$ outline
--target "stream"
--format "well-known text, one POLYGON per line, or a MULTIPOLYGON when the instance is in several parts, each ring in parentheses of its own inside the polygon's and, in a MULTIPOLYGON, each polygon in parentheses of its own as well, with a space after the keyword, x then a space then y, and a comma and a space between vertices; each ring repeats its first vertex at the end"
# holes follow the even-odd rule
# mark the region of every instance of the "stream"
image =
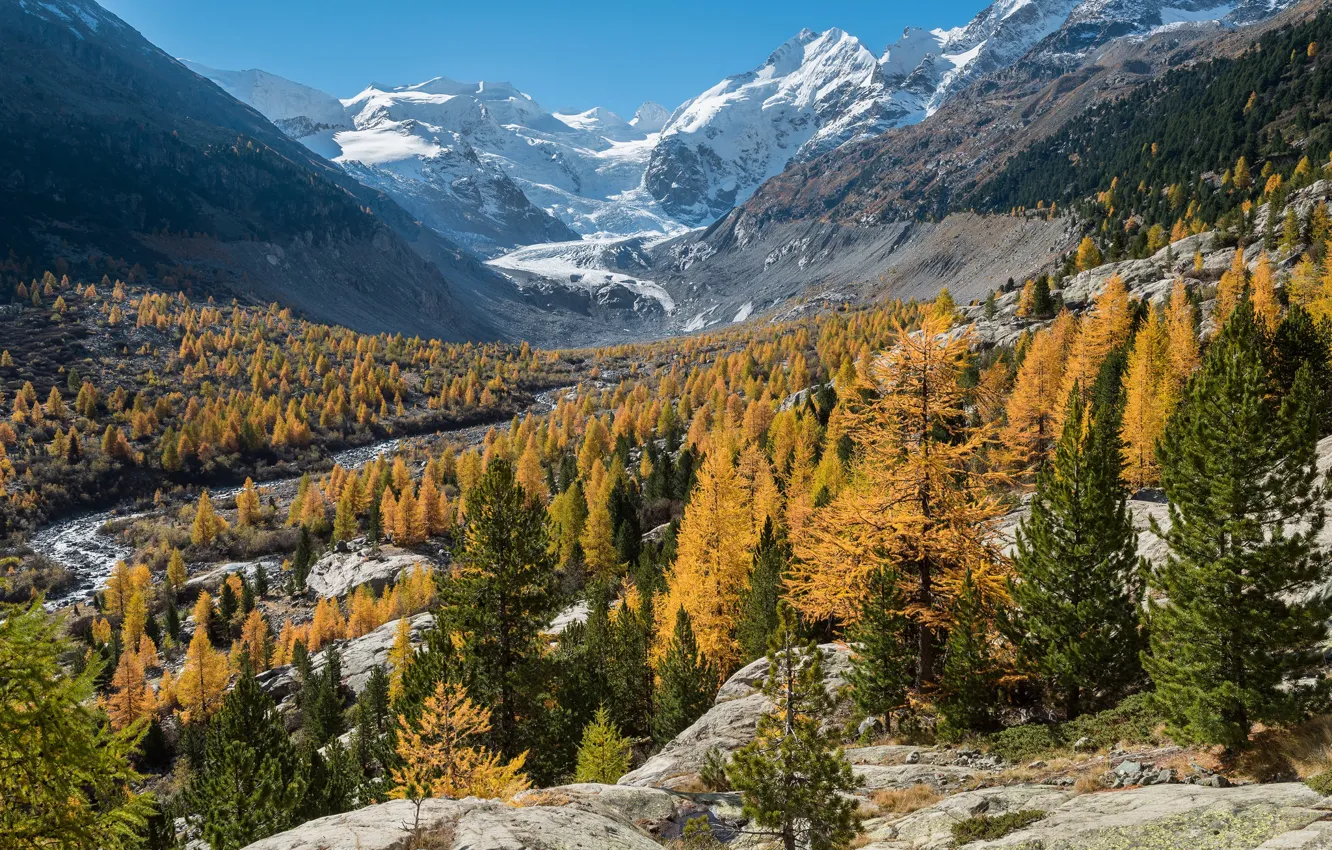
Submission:
MULTIPOLYGON (((58 593, 52 593, 47 599, 47 608, 85 599, 103 585, 117 561, 131 559, 134 550, 121 540, 102 531, 109 522, 145 516, 149 512, 135 511, 131 502, 110 509, 76 516, 49 524, 34 534, 28 543, 32 550, 69 569, 75 580, 58 593)), ((489 429, 506 430, 511 419, 492 424, 477 425, 446 431, 395 438, 334 453, 329 459, 347 469, 357 469, 379 457, 393 452, 401 445, 417 440, 435 441, 442 440, 460 441, 469 445, 481 442, 489 429)), ((541 392, 526 412, 536 415, 552 411, 562 396, 572 391, 574 387, 562 387, 541 392)), ((265 491, 299 482, 299 475, 262 482, 259 486, 265 491)), ((219 501, 230 500, 241 490, 239 486, 209 491, 212 498, 219 501)))

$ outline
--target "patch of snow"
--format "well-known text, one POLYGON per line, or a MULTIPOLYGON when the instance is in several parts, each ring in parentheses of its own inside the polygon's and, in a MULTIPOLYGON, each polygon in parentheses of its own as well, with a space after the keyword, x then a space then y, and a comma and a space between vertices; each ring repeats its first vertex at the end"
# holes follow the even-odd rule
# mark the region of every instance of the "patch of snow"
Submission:
POLYGON ((754 306, 753 302, 749 301, 744 304, 737 312, 732 320, 733 324, 741 323, 748 319, 753 312, 754 306))

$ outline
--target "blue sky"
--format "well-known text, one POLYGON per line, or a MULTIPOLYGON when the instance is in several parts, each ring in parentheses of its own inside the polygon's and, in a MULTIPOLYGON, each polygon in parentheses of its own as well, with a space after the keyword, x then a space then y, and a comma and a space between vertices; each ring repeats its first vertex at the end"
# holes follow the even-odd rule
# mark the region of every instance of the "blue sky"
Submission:
POLYGON ((821 30, 835 25, 859 37, 876 55, 908 25, 946 28, 967 22, 987 0, 938 0, 929 4, 899 0, 768 0, 680 0, 653 3, 598 0, 578 3, 532 0, 433 2, 429 0, 99 0, 171 54, 223 69, 260 68, 348 98, 370 82, 411 83, 441 75, 461 80, 507 80, 532 95, 547 109, 607 107, 629 117, 642 100, 657 100, 670 109, 728 75, 750 69, 803 27, 821 30))

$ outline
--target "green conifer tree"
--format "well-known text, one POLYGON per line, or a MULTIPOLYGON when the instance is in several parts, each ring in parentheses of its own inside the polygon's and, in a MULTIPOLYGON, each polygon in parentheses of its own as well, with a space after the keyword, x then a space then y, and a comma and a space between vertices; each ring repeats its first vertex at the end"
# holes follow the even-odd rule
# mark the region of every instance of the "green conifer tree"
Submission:
POLYGON ((1140 593, 1137 535, 1128 512, 1118 421, 1113 409, 1098 405, 1094 411, 1076 384, 1068 398, 1064 424, 1052 461, 1040 471, 1029 515, 1020 523, 1017 533, 1012 593, 1015 607, 1008 631, 1026 668, 1037 675, 1061 703, 1066 717, 1072 719, 1101 700, 1111 700, 1139 675, 1138 604, 1140 593))
POLYGON ((955 738, 968 731, 992 731, 996 725, 997 690, 1000 672, 996 660, 992 624, 995 614, 993 603, 983 596, 968 569, 953 608, 953 624, 946 643, 940 694, 937 705, 940 714, 939 733, 943 739, 955 738))
POLYGON ((584 730, 577 757, 577 765, 574 778, 576 782, 615 784, 621 776, 628 773, 631 762, 631 746, 629 740, 621 735, 605 706, 597 710, 592 721, 584 730))
POLYGON ((199 821, 203 838, 213 850, 235 850, 295 825, 307 784, 305 771, 273 701, 261 689, 247 665, 235 688, 225 697, 222 707, 208 723, 201 762, 195 765, 184 796, 191 819, 199 821))
POLYGON ((830 850, 847 847, 857 832, 856 802, 848 793, 856 786, 849 763, 822 726, 832 704, 825 687, 820 651, 812 642, 803 645, 799 642, 794 611, 784 603, 779 611, 779 625, 770 646, 768 675, 761 691, 773 702, 773 710, 759 717, 755 739, 734 753, 726 772, 732 787, 741 793, 743 811, 750 820, 750 830, 756 827, 781 841, 784 850, 830 850))
POLYGON ((1295 717, 1302 689, 1285 685, 1317 673, 1329 604, 1312 590, 1328 580, 1329 560, 1315 540, 1323 525, 1327 485, 1316 464, 1316 412, 1308 367, 1299 369, 1289 393, 1280 398, 1263 360, 1266 341, 1249 304, 1239 306, 1208 350, 1201 371, 1191 379, 1184 402, 1168 424, 1159 446, 1163 485, 1170 503, 1170 529, 1154 529, 1170 547, 1166 562, 1150 579, 1167 601, 1149 606, 1147 619, 1151 651, 1143 661, 1156 686, 1153 700, 1179 739, 1221 744, 1233 750, 1245 746, 1253 722, 1283 722, 1295 717))
POLYGON ((672 640, 657 667, 658 685, 655 695, 655 709, 653 717, 653 737, 659 743, 664 744, 672 739, 696 720, 710 708, 719 676, 699 651, 688 613, 681 607, 677 612, 672 640))
POLYGON ((560 607, 554 559, 547 547, 544 506, 530 500, 516 478, 511 463, 493 459, 467 498, 465 545, 452 579, 442 591, 442 617, 460 640, 462 678, 471 698, 491 709, 491 746, 508 760, 532 749, 528 764, 533 777, 543 777, 535 739, 542 713, 537 702, 549 677, 542 634, 560 607))
POLYGON ((849 638, 856 651, 853 667, 849 677, 853 698, 858 708, 868 716, 888 717, 906 708, 908 692, 915 682, 917 641, 911 620, 904 613, 908 603, 898 584, 898 573, 890 566, 886 566, 871 577, 866 592, 860 603, 860 617, 850 631, 849 638))
POLYGON ((790 557, 789 546, 777 537, 770 519, 765 524, 759 543, 755 551, 749 586, 741 600, 740 617, 736 627, 736 638, 747 662, 764 656, 777 624, 777 610, 782 579, 790 557))

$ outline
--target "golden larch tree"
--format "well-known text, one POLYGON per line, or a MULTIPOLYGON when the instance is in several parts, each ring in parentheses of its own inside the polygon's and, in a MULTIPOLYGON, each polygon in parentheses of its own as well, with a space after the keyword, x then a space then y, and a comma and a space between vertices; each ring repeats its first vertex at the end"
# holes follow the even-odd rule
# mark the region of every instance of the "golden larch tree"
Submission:
POLYGON ((396 750, 402 765, 392 770, 392 798, 419 801, 431 797, 508 799, 530 786, 523 770, 526 752, 507 762, 478 743, 490 732, 490 711, 472 702, 462 686, 441 681, 425 702, 419 717, 414 722, 400 715, 396 750))
MULTIPOLYGON (((690 617, 700 651, 718 671, 729 671, 742 659, 733 633, 739 612, 741 596, 748 583, 755 540, 751 510, 735 465, 728 451, 716 450, 706 455, 677 536, 677 558, 668 571, 666 598, 657 611, 675 612, 683 607, 690 617)), ((659 618, 656 651, 664 652, 673 634, 674 614, 659 618)))
POLYGON ((1128 362, 1124 385, 1125 400, 1121 428, 1125 479, 1132 487, 1139 488, 1155 485, 1159 480, 1160 471, 1155 456, 1155 447, 1178 397, 1170 367, 1169 337, 1165 320, 1159 310, 1154 310, 1138 332, 1128 362))
POLYGON ((939 679, 943 638, 950 624, 952 602, 967 572, 988 592, 1003 596, 1008 572, 992 523, 1004 510, 992 492, 993 474, 984 471, 984 456, 994 435, 988 426, 965 427, 968 393, 960 383, 969 357, 970 333, 947 335, 944 323, 927 317, 918 333, 899 326, 894 346, 871 369, 868 399, 847 409, 856 443, 849 484, 829 505, 816 511, 793 541, 796 558, 788 584, 793 603, 809 617, 853 622, 870 579, 889 565, 901 576, 908 603, 904 613, 918 625, 918 683, 928 686, 939 679))
POLYGON ((206 719, 220 709, 230 676, 227 656, 213 648, 209 640, 206 627, 196 627, 188 649, 184 665, 174 685, 175 700, 180 705, 185 723, 206 719))

